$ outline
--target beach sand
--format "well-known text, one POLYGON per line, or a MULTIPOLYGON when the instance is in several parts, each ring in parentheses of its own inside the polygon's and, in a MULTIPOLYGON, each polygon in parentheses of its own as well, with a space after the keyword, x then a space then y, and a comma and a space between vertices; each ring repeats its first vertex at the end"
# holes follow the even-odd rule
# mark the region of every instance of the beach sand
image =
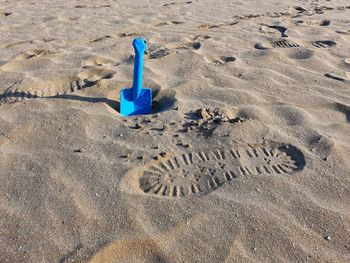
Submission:
POLYGON ((275 1, 181 0, 93 1, 1 1, 0 7, 0 262, 168 262, 350 262, 350 3, 345 0, 275 1), (154 90, 153 114, 123 118, 119 113, 119 91, 132 85, 134 52, 130 42, 140 35, 148 41, 148 49, 145 55, 144 86, 154 90))

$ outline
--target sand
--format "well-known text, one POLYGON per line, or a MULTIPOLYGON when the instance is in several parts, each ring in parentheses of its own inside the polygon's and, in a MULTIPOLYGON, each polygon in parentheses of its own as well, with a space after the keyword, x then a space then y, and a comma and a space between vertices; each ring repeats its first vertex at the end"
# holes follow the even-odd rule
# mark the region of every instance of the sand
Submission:
POLYGON ((350 262, 350 4, 347 0, 313 1, 215 1, 211 0, 75 1, 2 1, 0 8, 0 262, 307 262, 350 262), (119 114, 119 89, 131 86, 134 54, 131 42, 137 36, 145 37, 149 45, 145 55, 144 86, 154 90, 153 114, 125 118, 119 114))

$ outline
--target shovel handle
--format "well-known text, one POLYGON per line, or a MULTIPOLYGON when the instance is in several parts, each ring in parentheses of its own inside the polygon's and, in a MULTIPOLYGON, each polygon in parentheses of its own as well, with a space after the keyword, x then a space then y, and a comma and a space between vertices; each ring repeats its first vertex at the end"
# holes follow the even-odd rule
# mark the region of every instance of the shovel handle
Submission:
POLYGON ((147 47, 146 41, 142 38, 137 38, 133 40, 133 46, 135 50, 134 72, 133 79, 133 85, 132 92, 133 100, 135 100, 141 92, 142 86, 143 66, 143 56, 145 51, 147 47))

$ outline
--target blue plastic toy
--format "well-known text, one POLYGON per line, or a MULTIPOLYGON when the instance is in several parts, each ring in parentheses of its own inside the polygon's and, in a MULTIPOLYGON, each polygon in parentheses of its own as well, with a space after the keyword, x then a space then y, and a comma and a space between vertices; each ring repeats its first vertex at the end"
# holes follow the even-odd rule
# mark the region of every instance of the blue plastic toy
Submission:
POLYGON ((152 93, 151 89, 147 88, 142 88, 143 62, 143 56, 145 51, 147 47, 146 41, 142 38, 135 38, 132 43, 135 50, 134 73, 133 80, 133 84, 132 88, 122 89, 120 93, 120 113, 125 116, 137 115, 142 114, 147 114, 151 113, 152 97, 152 93))

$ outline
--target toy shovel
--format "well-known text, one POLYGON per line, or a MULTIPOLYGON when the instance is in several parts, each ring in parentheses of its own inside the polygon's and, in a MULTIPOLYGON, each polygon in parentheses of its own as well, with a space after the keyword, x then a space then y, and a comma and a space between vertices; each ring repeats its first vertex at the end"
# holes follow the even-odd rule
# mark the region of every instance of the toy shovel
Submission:
POLYGON ((133 84, 132 88, 126 88, 121 90, 120 95, 120 113, 125 116, 128 116, 142 114, 147 114, 151 112, 152 97, 152 93, 151 89, 147 88, 142 88, 143 62, 143 56, 145 51, 147 47, 145 39, 140 38, 135 38, 132 44, 135 50, 134 72, 133 79, 133 84))

